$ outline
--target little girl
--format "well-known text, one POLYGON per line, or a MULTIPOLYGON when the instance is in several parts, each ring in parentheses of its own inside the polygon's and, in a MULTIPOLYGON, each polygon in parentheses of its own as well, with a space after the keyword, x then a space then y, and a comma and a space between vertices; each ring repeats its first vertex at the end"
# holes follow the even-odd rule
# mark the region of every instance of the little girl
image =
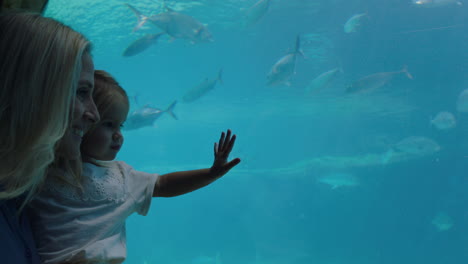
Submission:
POLYGON ((67 175, 60 177, 49 176, 42 191, 32 203, 31 210, 34 216, 33 229, 40 256, 43 263, 122 263, 126 257, 125 219, 135 212, 144 216, 148 212, 152 197, 169 197, 181 195, 201 188, 217 180, 240 162, 238 158, 228 162, 228 157, 234 145, 236 137, 229 129, 226 134, 223 132, 219 141, 214 147, 215 160, 211 168, 187 171, 182 171, 161 175, 153 174, 137 171, 123 161, 113 161, 121 148, 124 140, 121 130, 129 110, 129 100, 127 94, 109 74, 103 71, 95 71, 95 89, 93 94, 101 119, 83 138, 81 149, 83 164, 81 177, 67 175))

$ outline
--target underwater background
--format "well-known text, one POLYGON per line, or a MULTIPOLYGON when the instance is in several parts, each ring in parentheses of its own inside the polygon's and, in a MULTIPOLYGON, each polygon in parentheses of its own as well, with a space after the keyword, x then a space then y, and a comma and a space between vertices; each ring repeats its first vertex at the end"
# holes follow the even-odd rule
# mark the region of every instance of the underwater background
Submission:
POLYGON ((131 216, 127 222, 128 264, 240 264, 309 264, 387 263, 468 264, 468 74, 468 4, 450 0, 361 0, 166 0, 165 6, 200 21, 212 33, 212 41, 199 43, 184 39, 172 39, 165 34, 133 56, 123 56, 124 51, 139 38, 160 32, 160 28, 148 23, 134 32, 138 19, 126 3, 148 16, 167 12, 161 0, 50 0, 45 15, 55 18, 85 34, 92 42, 95 67, 110 72, 133 98, 131 111, 148 106, 164 110, 176 100, 174 112, 178 120, 165 113, 151 126, 124 132, 125 143, 118 157, 139 170, 162 174, 175 171, 210 167, 213 161, 213 144, 228 127, 238 136, 231 158, 239 157, 243 161, 224 177, 207 187, 182 196, 171 198, 154 198, 148 216, 131 216), (278 85, 267 85, 268 77, 287 55, 295 60, 284 67, 294 72, 278 85), (207 80, 215 80, 215 87, 190 102, 184 102, 184 96, 207 80), (222 83, 216 76, 222 70, 222 83), (297 35, 300 49, 295 49, 297 35))

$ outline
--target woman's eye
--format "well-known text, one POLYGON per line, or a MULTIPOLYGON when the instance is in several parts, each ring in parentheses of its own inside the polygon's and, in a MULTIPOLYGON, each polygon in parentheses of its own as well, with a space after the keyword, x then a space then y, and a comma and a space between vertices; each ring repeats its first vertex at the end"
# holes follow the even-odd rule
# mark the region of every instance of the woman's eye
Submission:
POLYGON ((77 90, 77 95, 81 98, 83 98, 87 96, 89 92, 90 91, 86 88, 81 88, 77 90))

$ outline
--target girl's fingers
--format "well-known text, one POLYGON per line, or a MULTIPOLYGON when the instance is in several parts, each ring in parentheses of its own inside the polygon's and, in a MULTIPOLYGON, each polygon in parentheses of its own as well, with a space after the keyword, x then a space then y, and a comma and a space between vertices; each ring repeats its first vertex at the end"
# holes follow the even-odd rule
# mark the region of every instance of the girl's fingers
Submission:
POLYGON ((222 132, 219 142, 218 146, 218 150, 221 151, 222 151, 224 144, 225 138, 225 134, 226 133, 222 132))

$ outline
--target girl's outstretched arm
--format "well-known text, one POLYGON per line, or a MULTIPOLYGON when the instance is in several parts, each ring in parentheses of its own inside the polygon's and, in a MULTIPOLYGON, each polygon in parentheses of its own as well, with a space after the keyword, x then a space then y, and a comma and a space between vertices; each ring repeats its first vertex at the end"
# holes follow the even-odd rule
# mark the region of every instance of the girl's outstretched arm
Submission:
POLYGON ((228 130, 227 133, 222 132, 219 142, 214 144, 214 151, 215 159, 213 165, 209 168, 194 170, 174 172, 166 174, 160 176, 154 188, 153 197, 171 197, 180 195, 191 192, 208 185, 224 175, 235 166, 240 163, 240 159, 236 158, 228 162, 228 157, 234 145, 236 138, 235 134, 231 136, 231 130, 228 130))

